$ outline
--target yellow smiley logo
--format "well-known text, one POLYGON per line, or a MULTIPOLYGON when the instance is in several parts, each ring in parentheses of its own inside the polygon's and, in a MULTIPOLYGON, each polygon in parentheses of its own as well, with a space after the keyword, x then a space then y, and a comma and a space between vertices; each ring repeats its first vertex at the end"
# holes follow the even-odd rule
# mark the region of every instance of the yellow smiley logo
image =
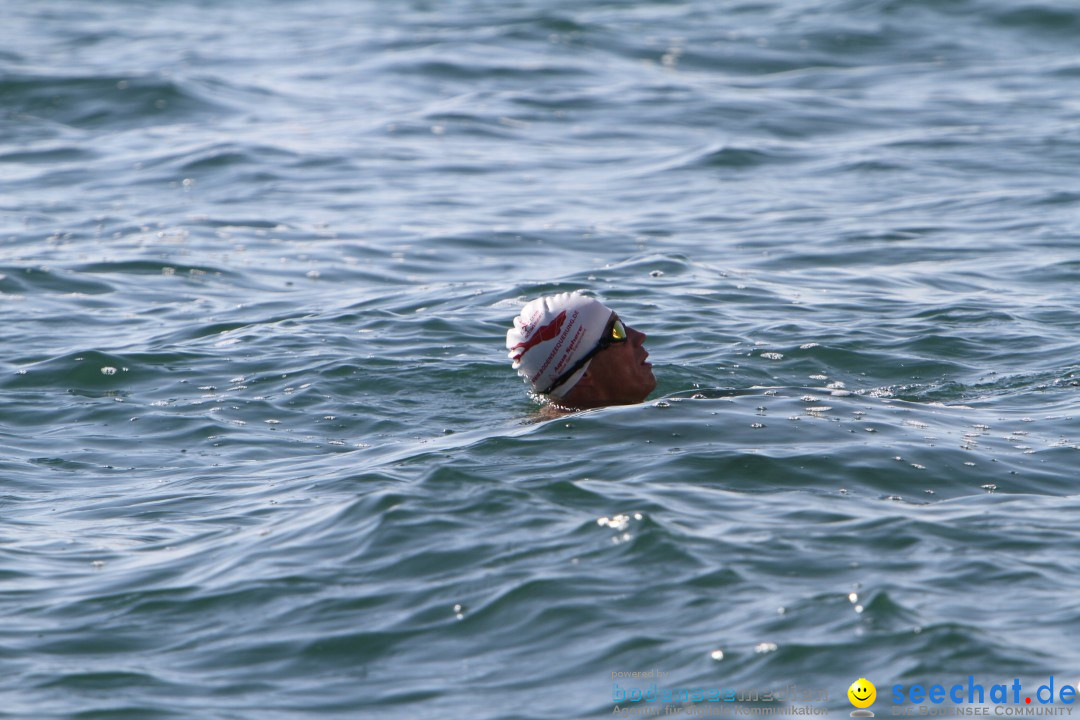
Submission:
POLYGON ((866 708, 873 704, 876 699, 876 689, 874 685, 864 678, 860 678, 850 686, 847 693, 850 701, 856 708, 866 708))

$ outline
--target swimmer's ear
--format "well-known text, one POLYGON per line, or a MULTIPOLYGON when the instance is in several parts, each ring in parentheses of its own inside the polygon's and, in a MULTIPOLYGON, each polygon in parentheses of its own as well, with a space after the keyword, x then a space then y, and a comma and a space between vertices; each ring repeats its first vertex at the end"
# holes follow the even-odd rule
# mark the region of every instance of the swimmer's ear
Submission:
POLYGON ((593 376, 591 372, 591 367, 586 369, 586 371, 575 385, 575 389, 579 387, 593 387, 593 376))
POLYGON ((588 369, 586 371, 570 391, 560 400, 555 401, 558 403, 568 407, 577 407, 579 402, 586 398, 589 398, 594 391, 595 386, 593 382, 593 377, 588 369))

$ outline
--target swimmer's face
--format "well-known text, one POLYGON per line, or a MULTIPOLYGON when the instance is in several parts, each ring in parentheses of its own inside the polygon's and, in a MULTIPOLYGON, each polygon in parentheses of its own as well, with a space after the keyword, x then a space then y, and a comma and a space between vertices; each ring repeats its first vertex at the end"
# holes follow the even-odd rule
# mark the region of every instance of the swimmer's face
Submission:
POLYGON ((861 708, 866 708, 873 704, 876 699, 876 689, 874 685, 864 678, 860 678, 849 687, 848 692, 849 701, 856 707, 861 708))
POLYGON ((657 387, 651 364, 647 362, 648 353, 643 346, 646 334, 624 324, 627 334, 627 342, 615 343, 601 350, 593 357, 584 377, 565 400, 581 408, 623 404, 632 404, 641 402, 657 387))

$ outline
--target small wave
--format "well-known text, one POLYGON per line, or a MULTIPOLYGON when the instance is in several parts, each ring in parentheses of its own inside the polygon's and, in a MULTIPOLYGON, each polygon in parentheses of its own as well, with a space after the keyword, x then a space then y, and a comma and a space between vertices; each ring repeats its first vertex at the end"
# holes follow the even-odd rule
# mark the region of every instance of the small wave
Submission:
POLYGON ((107 294, 114 291, 113 286, 107 283, 80 277, 73 273, 55 269, 39 267, 9 267, 0 266, 0 292, 27 295, 37 293, 53 293, 93 295, 107 294))
POLYGON ((725 147, 720 149, 711 151, 701 156, 695 161, 689 164, 688 167, 733 168, 742 168, 758 166, 781 160, 777 154, 752 148, 738 147, 725 147))
POLYGON ((646 170, 646 174, 708 170, 749 170, 769 165, 793 163, 805 159, 803 155, 788 148, 773 146, 768 148, 747 146, 721 145, 681 154, 673 158, 652 166, 646 170))
POLYGON ((86 148, 73 146, 56 147, 22 150, 0 154, 0 163, 45 164, 86 161, 95 158, 96 154, 86 148))
POLYGON ((25 366, 25 373, 5 383, 9 387, 19 388, 53 386, 94 390, 109 390, 122 387, 126 382, 132 367, 136 364, 121 356, 95 350, 81 352, 73 352, 25 366))
POLYGON ((207 172, 245 164, 276 164, 299 158, 297 154, 277 147, 262 145, 241 145, 230 143, 200 149, 176 159, 179 170, 185 173, 207 172))
POLYGON ((431 79, 480 81, 485 80, 536 80, 548 78, 567 78, 588 76, 589 72, 583 68, 554 61, 538 61, 534 63, 508 64, 475 58, 471 61, 455 61, 420 57, 408 57, 419 53, 404 53, 380 64, 378 71, 382 73, 390 73, 410 77, 423 77, 431 79))
MULTIPOLYGON (((128 689, 134 686, 148 688, 164 689, 173 685, 150 674, 142 672, 107 671, 86 671, 84 672, 67 672, 50 678, 36 687, 43 689, 66 691, 82 691, 91 690, 97 692, 103 692, 113 689, 128 689)), ((53 649, 62 651, 62 647, 53 649)))
POLYGON ((1029 4, 1023 7, 1011 7, 1007 10, 995 13, 991 15, 996 24, 1008 28, 1012 28, 1044 34, 1066 35, 1072 38, 1080 27, 1080 8, 1051 7, 1045 4, 1029 4))
POLYGON ((48 76, 14 75, 0 81, 0 101, 8 118, 39 117, 76 128, 126 127, 187 121, 195 116, 221 110, 217 105, 201 97, 188 86, 178 81, 152 77, 48 76))

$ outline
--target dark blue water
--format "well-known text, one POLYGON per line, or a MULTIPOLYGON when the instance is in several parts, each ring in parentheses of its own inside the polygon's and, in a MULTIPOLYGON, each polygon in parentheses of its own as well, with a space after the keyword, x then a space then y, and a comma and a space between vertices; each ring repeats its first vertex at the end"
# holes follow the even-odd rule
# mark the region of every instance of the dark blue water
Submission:
MULTIPOLYGON (((657 682, 612 675, 660 669, 670 687, 827 690, 812 706, 846 717, 848 685, 862 676, 878 685, 877 715, 891 713, 891 686, 963 682, 1075 685, 1080 675, 1080 533, 1076 528, 1080 458, 1080 5, 1062 0, 651 2, 100 2, 0 2, 0 718, 475 718, 534 720, 618 716, 617 691, 657 682), (543 420, 506 358, 504 334, 523 302, 542 294, 581 288, 594 294, 644 332, 660 386, 647 403, 543 420)), ((651 701, 633 707, 677 714, 737 713, 732 704, 651 701)))

